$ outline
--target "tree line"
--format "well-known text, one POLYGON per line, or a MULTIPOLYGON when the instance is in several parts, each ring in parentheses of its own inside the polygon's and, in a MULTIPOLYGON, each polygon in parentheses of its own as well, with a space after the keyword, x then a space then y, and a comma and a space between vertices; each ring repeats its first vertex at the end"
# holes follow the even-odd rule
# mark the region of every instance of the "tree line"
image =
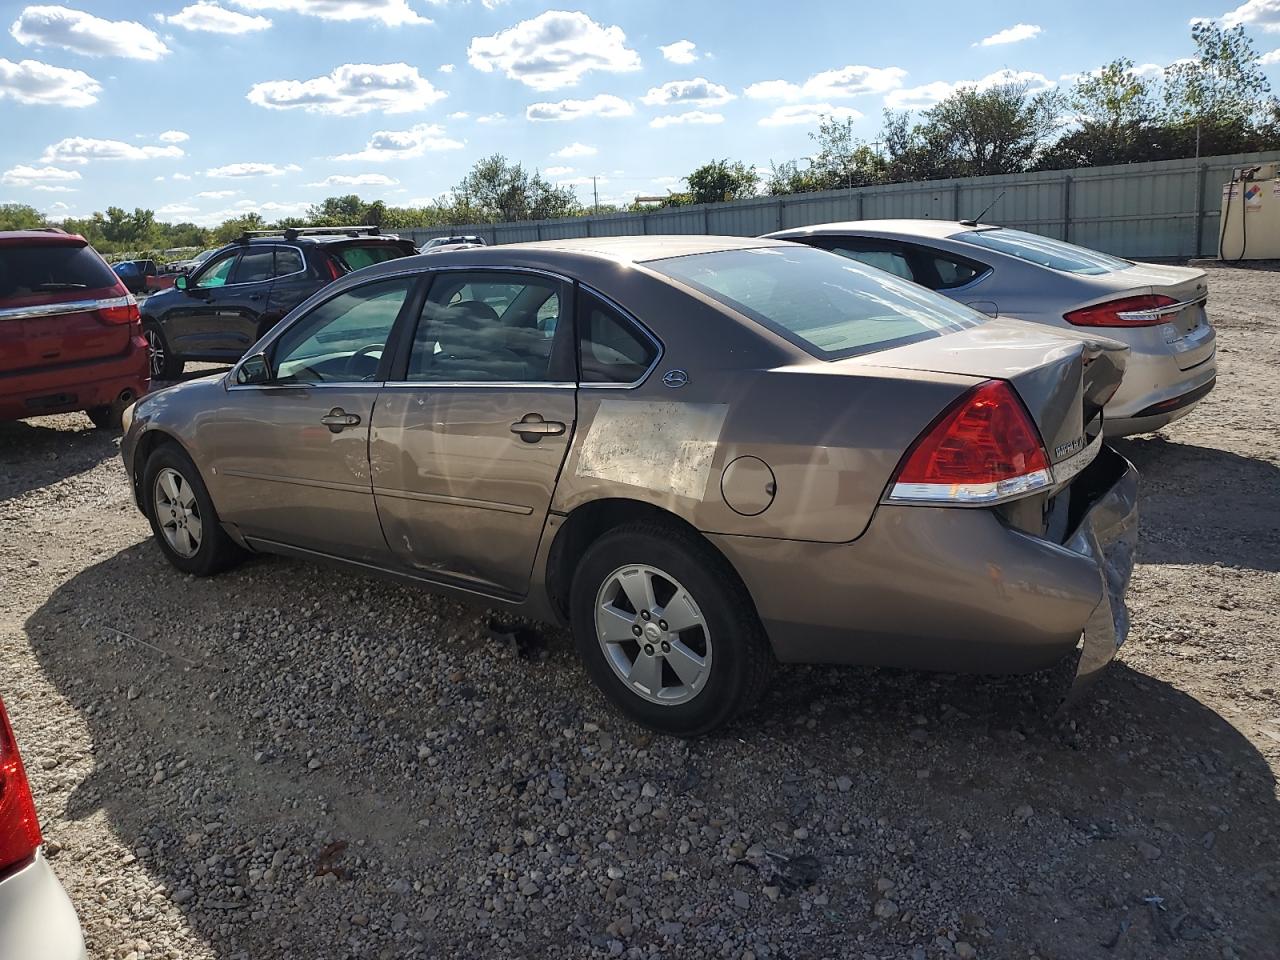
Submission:
MULTIPOLYGON (((268 223, 253 211, 211 227, 157 221, 152 210, 110 207, 89 217, 61 220, 63 228, 83 235, 103 253, 207 246, 230 241, 245 230, 307 225, 373 224, 390 230, 546 219, 724 201, 762 195, 780 195, 890 183, 1084 167, 1272 149, 1280 142, 1280 105, 1259 65, 1257 51, 1241 26, 1225 28, 1211 22, 1197 22, 1190 31, 1196 54, 1157 71, 1136 68, 1132 60, 1121 58, 1075 80, 1068 89, 1035 90, 1021 82, 961 87, 922 113, 885 110, 878 139, 870 143, 853 135, 854 120, 826 115, 809 135, 815 146, 812 156, 770 163, 767 174, 750 163, 723 158, 703 164, 683 178, 684 189, 624 206, 581 204, 573 190, 499 154, 479 160, 458 185, 425 207, 400 207, 351 195, 328 198, 309 207, 303 216, 268 223)), ((17 229, 48 224, 43 213, 28 205, 0 204, 0 229, 17 229)))

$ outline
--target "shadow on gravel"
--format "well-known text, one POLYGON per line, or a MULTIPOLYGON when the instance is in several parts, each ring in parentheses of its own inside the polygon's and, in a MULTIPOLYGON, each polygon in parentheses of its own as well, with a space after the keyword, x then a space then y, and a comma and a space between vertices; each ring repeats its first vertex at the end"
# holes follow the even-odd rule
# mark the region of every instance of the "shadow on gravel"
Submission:
MULTIPOLYGON (((562 635, 552 635, 545 655, 526 656, 487 639, 486 615, 408 589, 351 575, 336 597, 324 568, 269 559, 204 582, 173 574, 150 544, 140 544, 86 570, 61 586, 25 624, 40 666, 90 727, 94 768, 69 796, 68 816, 83 819, 100 811, 219 958, 602 955, 605 926, 620 916, 640 917, 626 945, 672 956, 655 903, 697 907, 684 929, 685 957, 720 952, 698 929, 762 931, 822 946, 787 956, 909 955, 945 926, 977 944, 980 957, 1175 958, 1264 955, 1275 946, 1280 807, 1268 762, 1227 720, 1177 689, 1116 663, 1070 720, 1045 721, 1028 712, 1043 681, 811 667, 783 670, 762 707, 723 735, 691 743, 651 736, 611 715, 583 675, 562 635), (728 837, 744 836, 804 866, 808 895, 776 880, 729 851, 728 837), (535 915, 483 907, 503 881, 546 869, 535 915), (617 825, 613 849, 638 888, 624 910, 599 880, 605 829, 617 825), (626 822, 649 782, 669 817, 626 822), (750 896, 751 910, 735 909, 735 888, 750 896), (875 889, 882 876, 898 885, 889 895, 875 889)), ((1138 455, 1161 458, 1163 446, 1143 445, 1138 455)))
POLYGON ((46 425, 40 418, 26 421, 0 422, 0 504, 27 492, 88 471, 103 461, 119 454, 119 432, 95 429, 85 415, 83 419, 83 429, 76 430, 46 425))
POLYGON ((1280 467, 1267 461, 1245 457, 1222 450, 1179 443, 1158 436, 1116 441, 1113 446, 1136 465, 1141 474, 1142 527, 1138 558, 1141 564, 1220 564, 1264 571, 1280 571, 1280 467))

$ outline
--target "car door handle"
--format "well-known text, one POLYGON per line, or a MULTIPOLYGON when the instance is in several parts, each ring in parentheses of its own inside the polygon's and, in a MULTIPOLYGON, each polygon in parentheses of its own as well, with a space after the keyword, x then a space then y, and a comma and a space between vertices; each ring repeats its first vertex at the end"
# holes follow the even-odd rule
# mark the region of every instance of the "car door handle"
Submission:
POLYGON ((521 421, 512 424, 510 430, 520 436, 523 441, 531 443, 538 442, 543 436, 562 435, 565 431, 566 427, 563 422, 544 420, 540 414, 530 413, 524 416, 521 421))
POLYGON ((329 428, 332 433, 338 433, 347 427, 359 425, 361 421, 361 416, 354 414, 349 414, 339 407, 335 407, 326 415, 320 418, 320 422, 329 428))
POLYGON ((253 293, 248 295, 247 299, 253 301, 257 301, 262 299, 262 295, 259 293, 253 293))

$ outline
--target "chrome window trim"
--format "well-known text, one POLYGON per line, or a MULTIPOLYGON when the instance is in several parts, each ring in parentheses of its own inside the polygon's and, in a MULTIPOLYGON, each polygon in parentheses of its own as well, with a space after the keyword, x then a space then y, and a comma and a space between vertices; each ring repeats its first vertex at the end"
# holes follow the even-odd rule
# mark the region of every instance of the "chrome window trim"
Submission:
POLYGON ((542 388, 565 389, 572 389, 578 386, 575 382, 553 381, 544 382, 532 381, 441 381, 422 380, 418 381, 386 381, 382 385, 387 388, 433 389, 438 388, 490 388, 513 389, 538 389, 542 388))
POLYGON ((335 382, 331 381, 311 383, 310 382, 288 383, 275 382, 256 384, 239 384, 233 382, 234 367, 227 375, 226 389, 230 391, 249 390, 269 390, 330 389, 339 388, 343 389, 368 388, 380 389, 387 384, 383 381, 347 381, 335 382))
POLYGON ((33 305, 0 309, 0 321, 49 317, 73 313, 90 311, 130 305, 138 301, 130 294, 122 297, 106 298, 97 298, 49 304, 33 305))
MULTIPOLYGON (((585 283, 579 282, 578 287, 602 301, 616 311, 644 335, 656 349, 654 359, 637 379, 626 383, 604 383, 583 381, 579 382, 579 389, 618 389, 631 390, 642 386, 657 367, 665 354, 665 345, 651 330, 630 312, 611 298, 585 283)), ((581 331, 575 330, 577 341, 575 348, 579 354, 579 372, 581 368, 580 351, 582 338, 581 331)))
MULTIPOLYGON (((236 283, 228 283, 213 287, 190 286, 186 289, 211 290, 223 290, 229 288, 240 287, 273 282, 281 279, 285 279, 307 273, 307 263, 305 255, 302 249, 290 244, 272 244, 273 247, 285 247, 295 250, 302 257, 303 269, 278 276, 274 275, 266 280, 261 280, 236 283)), ((250 247, 246 247, 235 251, 238 256, 250 247)))

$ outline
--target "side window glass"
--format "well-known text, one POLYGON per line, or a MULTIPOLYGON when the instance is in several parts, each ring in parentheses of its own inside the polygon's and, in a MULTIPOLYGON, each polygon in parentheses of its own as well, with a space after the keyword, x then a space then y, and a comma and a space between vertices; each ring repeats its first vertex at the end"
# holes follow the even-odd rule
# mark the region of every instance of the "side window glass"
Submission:
POLYGON ((584 292, 580 297, 579 328, 581 381, 585 383, 633 383, 640 379, 652 364, 657 354, 656 346, 628 320, 596 298, 584 292))
POLYGON ((539 322, 551 301, 558 316, 558 283, 550 279, 523 275, 485 275, 442 273, 434 280, 416 329, 406 376, 409 381, 442 382, 550 382, 554 323, 549 330, 539 322))
POLYGON ((273 276, 279 277, 300 272, 305 268, 301 255, 297 249, 289 247, 277 247, 275 251, 274 270, 273 276))
POLYGON ((211 262, 207 269, 203 271, 194 283, 195 288, 212 288, 224 286, 228 282, 228 278, 238 254, 233 251, 211 262))
POLYGON ((969 263, 957 261, 938 255, 930 255, 933 266, 939 278, 939 289, 945 289, 962 286, 973 280, 986 271, 969 263))
POLYGON ((255 283, 270 280, 272 276, 274 255, 273 250, 269 247, 264 248, 249 248, 242 253, 232 272, 228 282, 235 284, 255 283))
POLYGON ((900 251, 887 249, 861 249, 839 246, 832 246, 830 251, 911 281, 915 280, 906 257, 900 251))
POLYGON ((377 374, 382 355, 394 323, 415 282, 415 277, 397 277, 365 285, 348 291, 321 304, 289 328, 276 342, 273 352, 275 382, 294 383, 353 382, 373 380, 377 374))

